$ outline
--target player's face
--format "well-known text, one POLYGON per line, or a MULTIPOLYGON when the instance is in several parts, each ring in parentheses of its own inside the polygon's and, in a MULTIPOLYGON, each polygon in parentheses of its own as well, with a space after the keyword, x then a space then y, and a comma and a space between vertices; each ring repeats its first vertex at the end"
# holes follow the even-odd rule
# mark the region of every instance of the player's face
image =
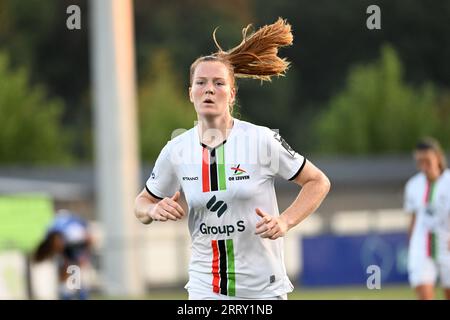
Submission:
POLYGON ((202 62, 197 66, 193 75, 192 85, 189 89, 190 100, 194 105, 196 111, 199 117, 209 117, 226 116, 230 112, 228 107, 234 103, 235 95, 235 90, 232 86, 232 80, 227 68, 223 63, 216 61, 209 61, 205 62, 202 62))
POLYGON ((438 157, 435 151, 431 150, 423 150, 419 151, 416 151, 414 155, 418 169, 424 173, 429 179, 435 179, 440 175, 439 161, 438 157))

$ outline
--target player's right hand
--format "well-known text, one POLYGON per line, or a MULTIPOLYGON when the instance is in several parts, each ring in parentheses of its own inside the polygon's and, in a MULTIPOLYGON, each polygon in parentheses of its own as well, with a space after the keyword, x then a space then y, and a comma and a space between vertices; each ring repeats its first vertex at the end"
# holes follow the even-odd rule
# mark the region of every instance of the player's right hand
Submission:
POLYGON ((185 214, 183 209, 178 202, 180 198, 180 192, 178 191, 170 198, 166 197, 153 206, 151 210, 147 213, 151 218, 156 221, 162 221, 162 222, 170 220, 176 221, 181 219, 185 214))

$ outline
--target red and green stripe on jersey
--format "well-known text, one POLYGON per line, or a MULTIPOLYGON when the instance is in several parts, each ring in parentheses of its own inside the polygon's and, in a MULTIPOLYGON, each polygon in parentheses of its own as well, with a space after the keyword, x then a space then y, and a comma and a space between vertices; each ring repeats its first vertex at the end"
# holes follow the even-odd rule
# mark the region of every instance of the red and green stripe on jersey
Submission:
POLYGON ((206 192, 224 190, 226 190, 225 160, 224 149, 224 142, 221 145, 215 148, 210 148, 203 144, 202 153, 202 191, 206 192))
MULTIPOLYGON (((433 231, 428 231, 426 244, 427 248, 427 256, 431 257, 435 259, 437 255, 437 250, 436 235, 433 231)), ((424 203, 426 207, 432 204, 434 200, 435 190, 435 184, 436 183, 427 181, 426 192, 425 190, 424 199, 424 203)))
POLYGON ((234 247, 232 238, 225 240, 212 240, 211 243, 213 254, 212 265, 213 283, 212 281, 213 288, 213 292, 223 294, 223 295, 234 296, 236 295, 235 282, 235 266, 234 247))

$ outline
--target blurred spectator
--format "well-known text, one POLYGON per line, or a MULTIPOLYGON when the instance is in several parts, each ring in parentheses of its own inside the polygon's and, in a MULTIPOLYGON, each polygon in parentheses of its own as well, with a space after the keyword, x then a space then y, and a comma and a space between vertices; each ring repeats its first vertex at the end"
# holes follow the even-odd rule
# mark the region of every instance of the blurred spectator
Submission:
POLYGON ((86 221, 71 211, 65 210, 58 210, 53 221, 47 232, 45 237, 38 246, 35 252, 34 257, 35 262, 41 262, 48 259, 56 259, 58 266, 58 277, 59 283, 58 294, 59 298, 64 300, 77 299, 84 300, 88 298, 89 290, 84 280, 83 273, 90 265, 92 238, 88 229, 88 225, 86 221), (68 278, 72 275, 81 277, 77 281, 80 285, 79 287, 68 284, 68 278), (79 272, 78 274, 68 267, 73 266, 79 267, 79 272))

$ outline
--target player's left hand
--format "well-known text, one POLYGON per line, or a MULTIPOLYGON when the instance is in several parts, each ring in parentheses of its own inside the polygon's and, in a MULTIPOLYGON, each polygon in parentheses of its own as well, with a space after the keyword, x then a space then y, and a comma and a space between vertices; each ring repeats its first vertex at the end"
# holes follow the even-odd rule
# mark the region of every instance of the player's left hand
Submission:
POLYGON ((256 230, 255 235, 259 235, 263 238, 268 238, 272 240, 282 237, 286 234, 288 230, 288 226, 286 222, 280 217, 273 217, 267 213, 263 211, 258 208, 255 208, 256 214, 262 218, 256 225, 256 230))

